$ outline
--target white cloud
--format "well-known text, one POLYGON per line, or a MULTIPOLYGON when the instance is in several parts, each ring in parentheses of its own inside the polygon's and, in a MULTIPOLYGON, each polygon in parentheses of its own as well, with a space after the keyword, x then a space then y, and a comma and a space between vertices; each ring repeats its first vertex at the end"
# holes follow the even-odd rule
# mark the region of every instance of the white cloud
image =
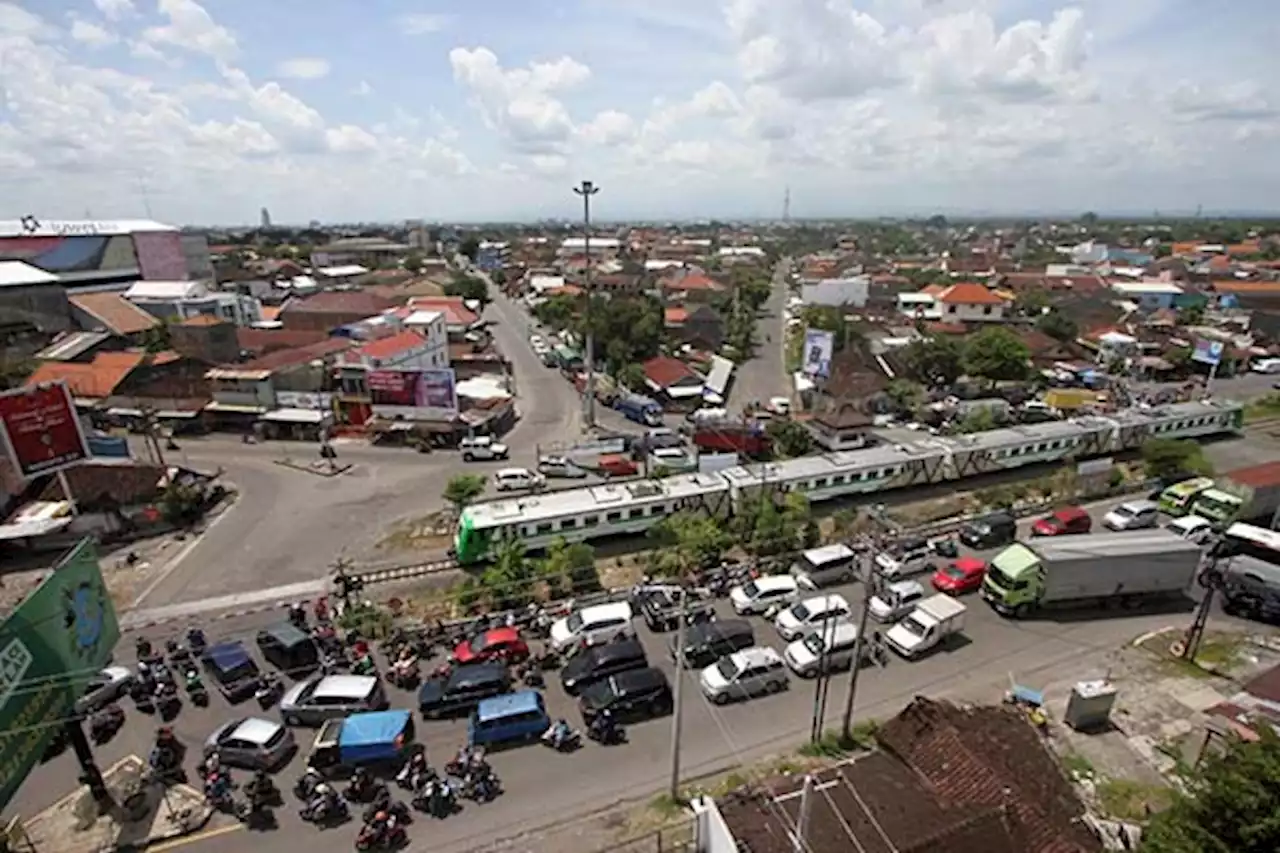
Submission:
POLYGON ((0 34, 4 34, 34 38, 48 37, 55 34, 56 30, 46 23, 44 19, 14 3, 6 2, 0 2, 0 34))
POLYGON ((368 97, 374 93, 374 89, 371 84, 364 80, 361 80, 353 90, 353 94, 362 97, 368 97))
POLYGON ((592 76, 589 68, 567 56, 548 62, 534 62, 525 68, 504 69, 495 54, 484 46, 472 49, 456 48, 450 51, 449 57, 455 79, 470 92, 481 109, 487 122, 517 148, 537 153, 559 153, 554 150, 567 141, 574 131, 574 124, 565 105, 558 96, 586 82, 592 76))
POLYGON ((136 40, 129 43, 129 51, 131 56, 137 59, 148 61, 154 61, 169 64, 175 64, 175 60, 168 57, 151 43, 146 41, 138 41, 136 40))
POLYGON ((439 32, 448 27, 452 21, 452 16, 443 14, 415 13, 404 15, 397 19, 397 23, 401 31, 406 35, 415 36, 425 35, 439 32))
POLYGON ((628 114, 615 110, 606 110, 597 114, 593 120, 578 129, 584 139, 593 144, 605 146, 617 145, 630 140, 635 136, 637 129, 634 119, 628 114))
POLYGON ((115 43, 119 40, 117 35, 100 26, 79 17, 73 17, 69 33, 73 40, 91 47, 104 47, 115 43))
POLYGON ((168 21, 166 25, 149 27, 143 33, 143 38, 148 42, 169 45, 224 61, 235 57, 239 51, 239 46, 233 34, 225 27, 216 23, 204 7, 192 0, 158 0, 158 10, 168 21))
POLYGON ((364 153, 376 150, 378 146, 378 140, 372 134, 360 127, 348 124, 326 130, 326 139, 330 151, 337 153, 364 153))
POLYGON ((116 21, 137 13, 132 0, 93 0, 94 5, 104 17, 111 21, 116 21))
POLYGON ((278 73, 287 78, 305 80, 314 80, 326 77, 331 69, 328 61, 320 58, 300 57, 281 61, 278 66, 278 73))

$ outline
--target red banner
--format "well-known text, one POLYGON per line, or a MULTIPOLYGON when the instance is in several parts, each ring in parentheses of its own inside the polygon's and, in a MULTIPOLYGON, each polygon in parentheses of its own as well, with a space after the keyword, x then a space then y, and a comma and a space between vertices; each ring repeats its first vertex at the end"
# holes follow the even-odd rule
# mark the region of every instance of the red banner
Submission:
POLYGON ((15 467, 24 479, 57 471, 88 459, 90 454, 70 392, 65 383, 58 382, 24 387, 0 394, 0 432, 15 467))

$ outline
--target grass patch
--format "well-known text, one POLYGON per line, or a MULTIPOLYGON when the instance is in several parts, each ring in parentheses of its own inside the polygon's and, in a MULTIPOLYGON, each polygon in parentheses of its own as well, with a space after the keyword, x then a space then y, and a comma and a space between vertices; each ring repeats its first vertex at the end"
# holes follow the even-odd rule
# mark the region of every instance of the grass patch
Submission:
POLYGON ((1068 752, 1061 756, 1062 765, 1069 775, 1080 778, 1086 778, 1095 776, 1096 772, 1094 767, 1090 761, 1085 757, 1074 752, 1068 752))
POLYGON ((1126 779, 1109 779, 1098 783, 1095 789, 1101 811, 1116 819, 1133 822, 1143 822, 1153 813, 1164 810, 1171 804, 1174 794, 1172 789, 1164 786, 1149 785, 1126 779))
POLYGON ((687 799, 682 791, 680 798, 674 798, 668 793, 659 794, 650 800, 648 809, 666 819, 673 818, 686 808, 687 799))
POLYGON ((799 750, 800 755, 809 758, 840 759, 855 751, 869 749, 875 745, 875 736, 880 725, 874 720, 866 720, 853 726, 850 739, 845 740, 840 733, 834 730, 826 730, 818 741, 805 744, 799 750))
POLYGON ((1208 632, 1202 640, 1194 662, 1172 655, 1171 646, 1175 641, 1181 641, 1181 635, 1170 632, 1165 632, 1152 637, 1139 646, 1157 658, 1157 667, 1171 675, 1200 679, 1207 679, 1227 675, 1242 662, 1244 647, 1247 641, 1245 635, 1223 632, 1208 632))
POLYGON ((380 639, 388 635, 393 625, 394 620, 390 613, 378 607, 361 604, 355 604, 340 615, 338 622, 339 626, 347 630, 357 630, 361 636, 371 639, 380 639))
POLYGON ((1237 635, 1223 635, 1207 637, 1203 640, 1196 656, 1196 662, 1204 667, 1226 672, 1231 670, 1240 663, 1244 639, 1237 635))
POLYGON ((1246 405, 1244 411, 1244 419, 1246 423, 1272 418, 1280 417, 1280 394, 1270 393, 1257 398, 1246 405))

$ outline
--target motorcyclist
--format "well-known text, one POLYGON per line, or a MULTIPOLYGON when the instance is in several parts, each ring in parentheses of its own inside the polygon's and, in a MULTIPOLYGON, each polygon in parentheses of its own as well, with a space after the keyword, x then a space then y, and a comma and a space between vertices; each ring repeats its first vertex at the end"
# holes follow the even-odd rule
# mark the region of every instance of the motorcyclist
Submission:
POLYGON ((314 820, 318 820, 326 817, 337 810, 337 793, 327 782, 321 781, 312 789, 311 796, 306 808, 314 820))
POLYGON ((260 768, 255 773, 246 787, 246 793, 250 798, 251 804, 255 809, 260 805, 264 805, 272 796, 275 790, 274 783, 266 771, 260 768))
POLYGON ((429 768, 425 751, 420 750, 413 753, 397 776, 397 781, 404 784, 412 790, 417 790, 422 780, 429 772, 429 768))
POLYGON ((151 643, 147 638, 140 636, 135 639, 135 651, 137 659, 142 663, 151 659, 154 651, 151 643))
POLYGON ((186 637, 187 645, 192 651, 197 653, 207 645, 205 636, 203 630, 197 627, 192 627, 187 630, 186 637))
POLYGON ((209 773, 205 780, 205 795, 211 800, 216 802, 224 800, 230 794, 231 782, 229 774, 220 770, 209 773))
POLYGON ((374 815, 372 820, 368 822, 367 826, 377 843, 381 843, 385 841, 390 831, 391 819, 389 814, 385 811, 378 811, 374 815))
POLYGON ((366 653, 356 660, 352 667, 353 674, 360 675, 368 675, 372 673, 376 670, 376 665, 371 655, 366 653))
POLYGON ((572 735, 572 730, 568 723, 563 717, 555 721, 549 729, 547 733, 547 738, 549 742, 554 748, 559 749, 563 747, 569 740, 572 735))
POLYGON ((188 667, 183 674, 185 689, 189 692, 196 692, 203 689, 203 682, 198 670, 193 667, 188 667))
POLYGON ((165 726, 158 729, 151 756, 151 765, 159 770, 164 771, 172 769, 180 763, 183 748, 170 727, 165 726))
POLYGON ((607 708, 592 718, 590 725, 591 730, 596 739, 602 741, 612 740, 616 736, 617 728, 617 724, 611 712, 607 708))
POLYGON ((288 617, 290 622, 300 628, 304 628, 307 623, 306 611, 301 603, 297 602, 290 605, 288 617))
POLYGON ((324 623, 329 621, 330 614, 330 610, 327 597, 321 595, 315 602, 313 608, 314 615, 317 622, 324 623))
POLYGON ((363 799, 369 795, 373 783, 373 779, 371 775, 365 767, 358 766, 350 777, 349 790, 356 799, 363 799))

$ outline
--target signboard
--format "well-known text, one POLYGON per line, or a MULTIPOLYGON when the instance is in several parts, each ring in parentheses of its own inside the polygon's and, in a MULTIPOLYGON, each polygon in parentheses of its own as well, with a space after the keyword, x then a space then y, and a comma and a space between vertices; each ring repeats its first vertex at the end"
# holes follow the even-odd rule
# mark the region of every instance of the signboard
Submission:
POLYGON ((440 421, 452 421, 458 414, 455 372, 451 369, 424 369, 409 371, 370 371, 367 375, 367 383, 374 412, 388 417, 440 421))
POLYGON ((1215 366, 1219 364, 1225 350, 1224 342, 1199 339, 1195 343, 1194 349, 1191 357, 1193 361, 1215 366))
POLYGON ((829 379, 834 345, 834 335, 831 331, 810 328, 805 331, 803 371, 806 375, 829 379))
POLYGON ((63 381, 19 388, 0 394, 0 438, 17 471, 25 478, 51 473, 84 461, 91 456, 69 389, 63 381))
POLYGON ((317 392, 306 392, 276 391, 276 397, 277 405, 282 408, 323 411, 332 411, 332 394, 317 392))
POLYGON ((120 633, 115 612, 101 575, 97 555, 90 540, 86 539, 65 556, 46 580, 18 606, 0 628, 0 809, 5 807, 58 729, 54 722, 67 718, 93 674, 108 663, 120 633))

